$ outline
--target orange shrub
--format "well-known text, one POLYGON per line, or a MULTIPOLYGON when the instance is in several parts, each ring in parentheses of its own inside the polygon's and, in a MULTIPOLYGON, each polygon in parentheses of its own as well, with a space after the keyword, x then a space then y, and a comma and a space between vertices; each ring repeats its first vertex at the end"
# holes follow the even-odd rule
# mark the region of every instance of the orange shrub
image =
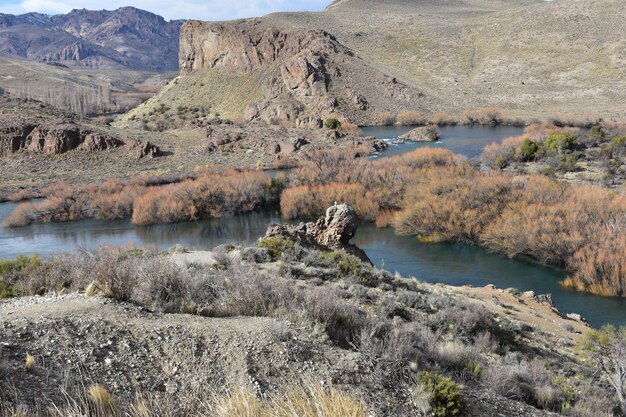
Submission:
POLYGON ((440 126, 444 126, 455 125, 457 124, 457 120, 451 115, 449 113, 443 112, 437 112, 432 115, 430 119, 430 123, 440 126))
POLYGON ((485 108, 472 109, 466 110, 464 114, 468 124, 473 125, 487 125, 494 126, 505 123, 510 122, 510 118, 502 109, 495 107, 483 107, 485 108))
POLYGON ((27 200, 29 200, 35 198, 35 194, 30 190, 26 189, 22 189, 9 195, 7 198, 9 201, 16 202, 27 200))
POLYGON ((358 125, 355 124, 348 121, 344 121, 343 123, 342 121, 340 128, 338 129, 342 132, 347 133, 351 133, 357 135, 358 135, 362 134, 362 130, 360 129, 358 125))
POLYGON ((427 119, 421 114, 417 112, 413 111, 407 112, 402 112, 397 115, 396 119, 396 123, 399 125, 406 126, 423 125, 427 123, 427 119))
POLYGON ((376 120, 377 124, 387 126, 394 125, 396 122, 396 117, 390 112, 381 112, 376 115, 376 120))
POLYGON ((361 220, 372 221, 376 219, 379 209, 378 205, 361 184, 351 184, 333 183, 318 186, 299 186, 285 190, 281 195, 281 214, 285 217, 290 219, 299 218, 315 218, 323 215, 328 207, 335 203, 346 203, 352 206, 361 220))
POLYGON ((400 234, 417 235, 428 241, 460 241, 473 243, 478 240, 485 227, 495 220, 510 199, 515 187, 509 179, 504 177, 480 175, 472 171, 447 170, 432 170, 422 182, 414 185, 407 191, 404 202, 405 208, 396 217, 393 222, 396 229, 400 234))
POLYGON ((248 212, 264 206, 274 201, 271 189, 272 180, 269 176, 261 172, 252 171, 242 172, 232 170, 219 174, 206 174, 195 180, 188 180, 180 183, 153 189, 141 195, 134 201, 131 220, 133 224, 144 225, 159 223, 170 223, 203 219, 220 216, 229 213, 248 212))

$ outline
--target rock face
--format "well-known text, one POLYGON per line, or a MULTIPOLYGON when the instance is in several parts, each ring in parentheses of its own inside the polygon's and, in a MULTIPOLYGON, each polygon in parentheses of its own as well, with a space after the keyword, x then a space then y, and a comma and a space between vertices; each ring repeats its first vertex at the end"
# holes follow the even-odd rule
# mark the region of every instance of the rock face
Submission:
POLYGON ((399 136, 398 139, 418 142, 419 141, 436 141, 440 138, 437 126, 422 126, 414 129, 404 134, 399 136))
MULTIPOLYGON (((389 99, 402 102, 419 98, 418 94, 410 94, 399 84, 389 84, 385 75, 367 67, 353 52, 325 30, 301 29, 274 26, 261 19, 252 19, 221 23, 189 21, 181 27, 179 62, 181 76, 187 77, 223 70, 259 79, 258 88, 246 102, 243 111, 244 118, 248 121, 259 119, 274 124, 287 123, 291 126, 317 128, 322 127, 323 120, 330 117, 337 117, 358 122, 371 115, 367 112, 372 106, 358 84, 362 82, 377 87, 376 93, 389 99), (356 81, 352 74, 364 74, 356 81)), ((223 89, 225 85, 214 85, 214 89, 223 89)), ((236 84, 227 87, 237 89, 236 84)))
POLYGON ((125 145, 124 141, 96 132, 81 129, 77 124, 49 124, 37 125, 26 123, 22 125, 5 127, 0 130, 0 156, 8 156, 22 150, 50 155, 62 154, 75 149, 81 149, 87 151, 100 151, 125 145))
POLYGON ((162 154, 157 146, 140 140, 114 137, 92 127, 83 125, 74 115, 45 105, 35 101, 23 100, 8 98, 0 98, 0 157, 6 157, 19 152, 29 152, 47 155, 59 155, 74 150, 86 152, 98 152, 121 147, 125 147, 137 153, 137 158, 156 157, 162 154))
POLYGON ((355 234, 360 222, 354 209, 350 206, 346 204, 337 204, 328 208, 324 217, 319 218, 316 222, 302 223, 296 226, 274 224, 269 226, 265 236, 266 238, 273 237, 281 237, 295 241, 306 247, 314 247, 323 250, 341 250, 357 257, 363 261, 372 264, 366 253, 355 245, 349 243, 355 234))

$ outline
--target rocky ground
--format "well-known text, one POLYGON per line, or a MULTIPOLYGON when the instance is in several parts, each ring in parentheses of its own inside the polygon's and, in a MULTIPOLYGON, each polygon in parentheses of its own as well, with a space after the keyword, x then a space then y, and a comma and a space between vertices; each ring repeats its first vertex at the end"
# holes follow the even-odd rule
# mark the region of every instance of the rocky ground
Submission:
POLYGON ((286 128, 259 123, 242 126, 217 119, 211 119, 171 132, 153 132, 115 128, 95 120, 82 119, 70 113, 57 110, 37 102, 4 97, 0 99, 0 174, 3 180, 0 186, 0 200, 6 199, 11 194, 24 189, 37 193, 48 184, 61 180, 73 183, 97 182, 109 178, 127 178, 139 175, 188 175, 204 166, 213 165, 246 169, 265 169, 289 167, 316 149, 323 148, 345 149, 357 155, 366 155, 379 152, 387 146, 383 141, 350 133, 343 133, 328 129, 286 128))

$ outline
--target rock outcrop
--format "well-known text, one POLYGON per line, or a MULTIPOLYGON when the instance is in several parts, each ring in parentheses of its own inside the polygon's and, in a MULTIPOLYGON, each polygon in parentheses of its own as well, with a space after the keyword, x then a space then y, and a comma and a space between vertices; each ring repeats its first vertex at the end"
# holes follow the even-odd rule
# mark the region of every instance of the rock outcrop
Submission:
POLYGON ((210 153, 219 151, 232 153, 253 151, 266 155, 270 155, 276 158, 306 156, 309 151, 318 147, 350 148, 362 154, 373 154, 384 150, 387 146, 384 141, 373 137, 362 137, 354 134, 337 132, 332 130, 313 129, 283 128, 275 126, 268 126, 262 123, 252 123, 245 126, 221 124, 210 124, 206 127, 206 140, 202 141, 199 147, 202 152, 210 153))
POLYGON ((355 245, 349 243, 355 234, 360 222, 354 209, 350 206, 346 204, 335 204, 327 209, 325 216, 320 218, 315 222, 301 223, 295 226, 280 224, 273 224, 268 227, 265 238, 278 237, 285 238, 297 242, 306 247, 313 247, 322 250, 341 250, 357 257, 363 261, 372 264, 366 253, 355 245))
POLYGON ((125 145, 124 141, 101 133, 83 129, 78 125, 72 123, 56 124, 45 124, 37 125, 31 122, 17 121, 12 124, 6 125, 0 129, 0 156, 7 156, 23 150, 48 155, 59 155, 77 149, 94 152, 119 147, 125 145))
POLYGON ((423 141, 436 141, 440 138, 439 131, 437 126, 422 126, 414 129, 404 134, 399 136, 398 139, 412 141, 416 142, 423 141))
MULTIPOLYGON (((304 29, 268 24, 264 19, 251 19, 216 23, 193 21, 186 22, 181 28, 180 55, 181 86, 189 78, 189 86, 203 84, 208 91, 223 91, 225 87, 241 94, 242 85, 235 85, 246 79, 258 80, 242 98, 244 106, 237 110, 247 121, 262 120, 271 124, 286 124, 297 127, 320 128, 326 118, 337 117, 358 123, 372 117, 369 111, 373 106, 362 85, 374 86, 377 96, 405 104, 420 97, 416 92, 410 92, 398 83, 388 84, 386 75, 369 67, 348 48, 341 43, 328 30, 304 29), (240 78, 232 77, 223 85, 224 79, 217 75, 214 82, 211 74, 242 74, 240 78)), ((163 92, 162 97, 177 93, 178 88, 163 92)))
POLYGON ((7 157, 19 152, 35 153, 47 155, 59 155, 74 150, 85 152, 99 152, 115 148, 124 147, 128 148, 130 152, 136 152, 137 158, 154 157, 163 154, 157 146, 145 141, 134 139, 114 137, 102 131, 83 124, 71 114, 58 110, 34 101, 26 101, 9 98, 5 98, 0 101, 0 157, 7 157))

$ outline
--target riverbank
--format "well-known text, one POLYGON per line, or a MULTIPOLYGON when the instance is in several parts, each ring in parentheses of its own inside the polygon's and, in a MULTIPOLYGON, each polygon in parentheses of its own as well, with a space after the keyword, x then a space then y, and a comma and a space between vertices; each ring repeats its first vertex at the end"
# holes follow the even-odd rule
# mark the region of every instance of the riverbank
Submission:
POLYGON ((572 345, 586 328, 581 322, 564 318, 530 295, 495 289, 434 285, 406 279, 354 262, 348 270, 322 253, 286 244, 273 261, 262 247, 223 246, 208 252, 188 252, 179 246, 171 253, 110 249, 60 258, 44 276, 26 272, 19 284, 62 295, 18 298, 0 302, 0 338, 11 342, 3 345, 4 387, 14 394, 2 399, 5 406, 33 407, 43 395, 47 399, 43 409, 55 402, 61 410, 95 406, 87 391, 94 383, 106 389, 120 411, 133 406, 138 395, 152 416, 174 408, 188 415, 201 412, 222 416, 215 408, 219 398, 235 400, 235 387, 255 395, 236 398, 240 405, 257 397, 276 400, 296 388, 301 396, 309 396, 311 380, 366 408, 362 415, 384 416, 421 415, 434 407, 434 387, 424 382, 430 378, 451 378, 445 383, 460 391, 460 398, 447 405, 469 416, 503 415, 548 416, 568 400, 568 408, 590 417, 602 407, 585 414, 586 403, 611 405, 607 392, 597 389, 577 361, 572 345), (204 397, 190 387, 200 384, 206 388, 204 397), (34 358, 28 368, 23 367, 27 352, 34 358), (545 401, 545 391, 551 391, 550 401, 545 401), (66 392, 58 391, 59 383, 64 384, 66 392), (570 397, 569 390, 577 391, 576 398, 570 397))

